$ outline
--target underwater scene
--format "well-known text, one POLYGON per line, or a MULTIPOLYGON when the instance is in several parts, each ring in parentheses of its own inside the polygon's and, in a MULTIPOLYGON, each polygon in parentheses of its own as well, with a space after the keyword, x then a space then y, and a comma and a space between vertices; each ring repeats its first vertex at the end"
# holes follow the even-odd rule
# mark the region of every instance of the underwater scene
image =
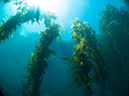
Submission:
POLYGON ((0 0, 0 96, 129 96, 129 0, 0 0))

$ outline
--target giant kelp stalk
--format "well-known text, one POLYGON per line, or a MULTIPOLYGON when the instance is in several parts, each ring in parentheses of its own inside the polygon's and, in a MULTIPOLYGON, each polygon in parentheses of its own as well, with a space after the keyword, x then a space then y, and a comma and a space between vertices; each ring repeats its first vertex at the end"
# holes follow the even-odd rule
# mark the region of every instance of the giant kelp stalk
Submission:
MULTIPOLYGON (((27 78, 27 82, 22 81, 22 88, 18 90, 23 93, 22 94, 22 96, 38 96, 40 95, 39 90, 40 84, 42 84, 43 77, 42 76, 44 73, 45 75, 45 69, 46 69, 48 64, 47 63, 45 60, 46 59, 50 56, 51 56, 51 54, 55 55, 55 51, 54 51, 50 49, 49 50, 49 46, 53 40, 57 37, 60 37, 60 33, 59 33, 62 29, 62 26, 58 23, 51 20, 57 19, 56 18, 56 16, 51 13, 45 13, 40 11, 39 7, 28 7, 26 3, 23 2, 23 0, 17 0, 13 3, 16 5, 20 5, 19 6, 17 10, 20 10, 13 16, 12 16, 5 21, 2 22, 0 26, 0 42, 1 42, 7 38, 9 38, 9 35, 12 34, 13 30, 15 32, 20 26, 22 24, 28 21, 31 21, 32 23, 33 24, 36 20, 38 24, 39 22, 39 18, 40 20, 44 19, 44 24, 46 29, 45 30, 40 32, 39 37, 40 38, 39 43, 36 47, 35 51, 32 56, 32 57, 29 58, 30 61, 25 69, 27 69, 27 73, 25 75, 21 75, 22 77, 27 78)), ((3 0, 3 3, 9 2, 11 0, 3 0)))
POLYGON ((38 22, 40 17, 41 17, 40 15, 40 11, 39 7, 33 7, 35 6, 29 7, 25 4, 27 3, 21 4, 24 2, 20 1, 15 1, 14 3, 15 5, 19 5, 18 10, 19 10, 15 15, 10 17, 11 18, 5 18, 5 20, 1 22, 0 27, 0 42, 2 42, 6 39, 8 39, 11 34, 12 36, 12 33, 16 31, 21 25, 22 24, 26 22, 31 21, 33 25, 34 20, 35 22, 36 20, 38 24, 38 22))
POLYGON ((107 74, 105 69, 104 68, 105 64, 102 56, 100 55, 98 47, 100 47, 99 46, 95 37, 95 31, 90 27, 88 22, 81 21, 79 18, 77 18, 73 21, 72 22, 72 28, 71 33, 72 31, 72 36, 71 38, 76 44, 74 48, 74 57, 70 58, 65 58, 63 57, 64 60, 67 60, 74 64, 74 65, 71 70, 74 70, 75 73, 77 77, 76 77, 74 81, 80 86, 85 85, 86 89, 88 90, 90 95, 92 95, 94 93, 91 87, 92 84, 95 83, 101 85, 101 90, 100 92, 101 96, 105 96, 104 91, 106 87, 105 88, 105 83, 107 79, 107 74))
POLYGON ((111 56, 115 57, 111 59, 116 59, 116 61, 115 60, 111 60, 116 62, 118 61, 117 66, 118 66, 119 62, 121 65, 122 63, 124 68, 125 74, 126 72, 129 76, 128 72, 129 73, 127 69, 126 69, 128 65, 129 61, 129 55, 128 57, 129 52, 128 47, 129 49, 129 42, 128 44, 129 38, 129 26, 128 28, 129 22, 129 13, 127 11, 126 12, 122 6, 120 9, 116 9, 115 6, 111 5, 112 4, 108 4, 104 7, 106 8, 97 16, 99 16, 99 20, 100 24, 99 27, 101 32, 104 36, 106 40, 108 45, 109 45, 109 48, 107 49, 108 53, 111 52, 113 53, 110 53, 110 57, 111 56), (115 55, 114 53, 115 51, 115 55))
MULTIPOLYGON (((123 75, 125 79, 125 82, 121 81, 124 83, 126 82, 126 86, 124 91, 126 91, 129 89, 129 82, 128 84, 129 76, 129 54, 129 49, 128 51, 129 45, 129 13, 122 7, 121 7, 118 9, 114 8, 116 7, 110 4, 107 4, 103 10, 102 10, 98 16, 99 16, 99 20, 100 24, 99 23, 99 28, 101 32, 104 37, 104 39, 100 40, 100 43, 104 46, 102 52, 104 54, 104 58, 108 64, 110 72, 111 79, 115 78, 115 75, 117 78, 121 78, 123 75), (106 41, 106 45, 104 42, 101 42, 105 40, 106 41), (120 73, 122 75, 116 75, 120 73), (113 75, 111 76, 111 74, 115 74, 113 75)), ((126 96, 128 94, 124 95, 126 96)))
POLYGON ((22 76, 25 78, 27 78, 27 82, 22 81, 22 89, 19 90, 22 92, 22 96, 37 96, 41 95, 39 93, 39 87, 42 82, 43 78, 42 75, 45 74, 45 69, 46 69, 48 64, 47 63, 45 60, 46 59, 50 56, 51 56, 51 54, 55 55, 55 51, 54 51, 50 49, 49 48, 50 45, 53 40, 58 36, 60 36, 61 27, 59 23, 53 22, 52 23, 50 19, 48 16, 44 16, 46 17, 45 19, 45 23, 46 29, 43 31, 41 31, 39 36, 40 38, 38 46, 37 44, 36 47, 35 52, 33 53, 34 55, 28 59, 31 61, 28 63, 27 67, 25 67, 27 70, 27 76, 22 76))

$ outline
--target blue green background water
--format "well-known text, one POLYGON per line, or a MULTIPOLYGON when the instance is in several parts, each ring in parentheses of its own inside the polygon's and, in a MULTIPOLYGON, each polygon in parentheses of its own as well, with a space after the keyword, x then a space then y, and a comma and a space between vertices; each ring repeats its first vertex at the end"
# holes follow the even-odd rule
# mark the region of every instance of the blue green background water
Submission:
MULTIPOLYGON (((120 5, 121 5, 125 6, 117 0, 66 0, 66 3, 63 3, 60 9, 61 10, 57 10, 57 15, 60 20, 64 26, 65 28, 65 34, 62 35, 62 42, 57 42, 55 39, 52 43, 50 47, 56 51, 57 55, 56 56, 52 56, 47 60, 49 65, 48 66, 49 70, 44 71, 47 73, 44 76, 43 84, 42 84, 40 89, 42 96, 46 96, 42 94, 51 94, 55 92, 56 93, 61 94, 58 96, 69 96, 72 92, 72 88, 68 88, 67 86, 69 85, 72 80, 72 75, 65 70, 68 66, 68 62, 63 60, 62 57, 71 57, 73 49, 72 49, 74 44, 71 40, 71 33, 69 33, 71 30, 71 25, 70 21, 76 19, 74 18, 78 17, 82 20, 87 22, 88 21, 97 34, 99 34, 99 30, 98 28, 99 24, 98 19, 96 16, 104 7, 105 3, 110 3, 116 7, 120 7, 120 5)), ((32 26, 30 22, 25 24, 24 24, 7 40, 3 43, 0 43, 0 85, 2 89, 6 92, 8 96, 20 96, 21 94, 17 92, 19 92, 18 88, 20 88, 21 86, 20 82, 24 79, 20 76, 20 74, 23 74, 27 71, 23 69, 29 62, 28 56, 29 57, 31 56, 31 52, 34 52, 35 48, 35 47, 38 43, 38 33, 44 29, 42 22, 41 21, 39 26, 36 22, 32 26)), ((6 17, 5 16, 9 17, 13 15, 17 12, 16 7, 12 3, 8 3, 4 4, 0 3, 0 22, 4 20, 2 19, 6 17)), ((76 96, 82 96, 78 94, 79 90, 75 90, 78 91, 77 94, 76 96)), ((113 96, 110 92, 109 94, 108 92, 109 96, 113 96)), ((124 88, 124 85, 121 85, 122 88, 124 88)), ((96 89, 94 88, 94 90, 98 90, 96 89)), ((119 96, 123 96, 121 95, 119 94, 119 96)), ((118 90, 121 91, 123 90, 118 90)))

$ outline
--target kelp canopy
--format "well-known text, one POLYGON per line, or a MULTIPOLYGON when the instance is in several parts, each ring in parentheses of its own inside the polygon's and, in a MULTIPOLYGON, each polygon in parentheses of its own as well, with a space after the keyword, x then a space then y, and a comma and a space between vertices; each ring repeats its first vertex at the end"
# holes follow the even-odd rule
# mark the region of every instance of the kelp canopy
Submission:
POLYGON ((103 88, 103 90, 100 91, 100 94, 105 96, 104 90, 105 89, 105 85, 107 78, 107 74, 105 69, 104 68, 105 64, 103 58, 99 52, 98 46, 99 46, 95 37, 95 31, 90 27, 88 22, 81 21, 79 18, 74 18, 76 19, 72 21, 72 27, 71 25, 72 30, 71 31, 72 35, 71 38, 76 44, 74 48, 74 57, 70 58, 65 58, 63 57, 64 60, 67 60, 74 64, 71 70, 74 70, 75 74, 77 74, 77 76, 74 81, 80 86, 85 85, 85 86, 89 92, 90 96, 91 95, 94 93, 91 87, 92 84, 95 83, 101 85, 101 88, 103 88))
MULTIPOLYGON (((9 18, 5 18, 5 21, 2 21, 0 25, 0 43, 4 41, 6 40, 4 39, 8 39, 10 35, 12 35, 13 32, 17 32, 15 31, 23 24, 27 22, 31 21, 31 25, 32 24, 36 21, 39 25, 39 21, 43 19, 43 18, 50 19, 50 21, 49 19, 47 23, 45 20, 46 24, 50 22, 52 17, 54 19, 56 19, 56 15, 55 17, 53 13, 50 14, 51 18, 48 18, 46 16, 46 11, 45 13, 43 9, 42 12, 39 7, 32 6, 28 6, 26 2, 22 2, 25 0, 22 0, 18 1, 20 0, 15 0, 13 4, 16 5, 20 6, 16 9, 18 10, 17 13, 9 18)), ((5 2, 4 0, 2 1, 5 2)))
MULTIPOLYGON (((129 12, 128 12, 123 8, 125 7, 121 7, 118 9, 114 6, 110 4, 107 4, 104 9, 104 10, 101 11, 99 15, 98 14, 100 24, 99 25, 100 33, 101 31, 103 37, 105 38, 99 37, 99 43, 103 46, 102 53, 106 62, 106 64, 108 64, 109 71, 111 80, 116 79, 114 78, 119 78, 123 77, 125 81, 124 83, 126 83, 125 92, 124 91, 125 95, 123 96, 126 96, 128 92, 129 88, 129 81, 128 83, 129 77, 129 49, 128 51, 129 45, 129 12)), ((116 89, 115 86, 112 86, 111 83, 107 85, 109 85, 116 89)), ((122 80, 121 82, 123 82, 122 80)))

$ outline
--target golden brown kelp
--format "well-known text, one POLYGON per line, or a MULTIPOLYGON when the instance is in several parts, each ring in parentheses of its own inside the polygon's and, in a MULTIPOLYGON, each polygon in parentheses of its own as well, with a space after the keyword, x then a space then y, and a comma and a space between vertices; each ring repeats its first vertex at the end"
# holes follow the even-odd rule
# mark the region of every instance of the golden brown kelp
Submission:
MULTIPOLYGON (((129 70, 129 55, 128 57, 129 52, 128 47, 129 49, 129 42, 128 44, 129 38, 129 13, 122 7, 121 7, 118 9, 114 6, 110 4, 107 4, 103 10, 102 10, 98 16, 99 16, 99 20, 100 24, 99 23, 99 28, 101 32, 104 37, 102 40, 100 36, 99 42, 104 46, 102 50, 102 53, 107 64, 109 68, 110 74, 110 78, 114 78, 116 76, 117 78, 121 78, 121 76, 125 78, 126 84, 128 87, 129 70), (119 73, 124 75, 121 75, 117 76, 119 73), (106 42, 103 42, 104 41, 106 42)), ((125 90, 127 89, 125 86, 125 90)))
POLYGON ((22 7, 19 8, 18 10, 19 10, 15 15, 10 17, 11 18, 6 18, 6 20, 1 22, 0 27, 0 42, 4 41, 4 40, 9 38, 9 36, 19 28, 21 24, 25 23, 26 22, 31 21, 33 25, 34 20, 35 21, 34 19, 36 19, 37 23, 40 23, 38 22, 40 17, 39 7, 35 8, 37 7, 33 7, 33 6, 28 8, 27 5, 21 5, 23 3, 21 2, 16 2, 14 3, 18 3, 18 4, 22 6, 22 7))
POLYGON ((23 96, 37 96, 41 95, 39 93, 39 87, 42 82, 43 78, 43 76, 41 75, 45 74, 45 68, 46 70, 48 65, 47 62, 44 60, 47 59, 50 55, 51 57, 51 54, 55 55, 56 54, 54 50, 49 49, 49 47, 52 41, 58 36, 60 36, 61 26, 59 23, 56 22, 46 21, 51 18, 51 13, 49 16, 49 14, 44 17, 46 17, 45 20, 44 25, 45 23, 46 28, 45 30, 40 32, 39 36, 40 38, 38 46, 37 44, 36 47, 35 51, 32 56, 32 57, 29 58, 30 62, 28 63, 27 67, 25 67, 27 70, 27 76, 22 76, 25 78, 27 78, 27 82, 26 83, 22 81, 22 89, 19 90, 21 91, 23 96))
POLYGON ((74 81, 80 86, 85 85, 85 86, 89 92, 90 96, 91 95, 94 93, 91 87, 92 83, 100 84, 101 85, 105 88, 104 86, 105 82, 107 79, 107 75, 106 70, 104 70, 105 63, 104 62, 103 58, 100 54, 97 45, 98 47, 97 41, 95 37, 95 31, 90 27, 88 22, 84 22, 79 19, 80 18, 74 18, 76 19, 72 21, 72 25, 71 28, 72 28, 71 32, 72 34, 71 38, 76 44, 74 48, 74 54, 75 56, 71 58, 65 58, 63 57, 64 60, 67 60, 75 64, 72 68, 71 70, 74 70, 75 74, 77 74, 77 76, 74 81))

